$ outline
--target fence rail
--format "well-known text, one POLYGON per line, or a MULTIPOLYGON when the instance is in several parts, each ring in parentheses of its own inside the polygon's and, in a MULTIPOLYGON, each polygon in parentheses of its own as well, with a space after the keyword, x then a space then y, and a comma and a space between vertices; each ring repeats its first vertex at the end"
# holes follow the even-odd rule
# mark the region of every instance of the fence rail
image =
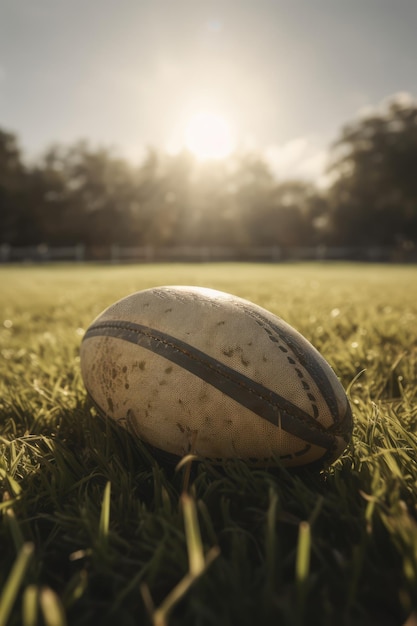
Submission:
POLYGON ((284 248, 278 246, 252 247, 202 246, 169 246, 165 247, 147 246, 121 246, 117 244, 106 246, 85 246, 81 244, 73 246, 48 246, 44 244, 18 247, 2 244, 0 248, 0 263, 94 262, 127 263, 177 262, 256 261, 262 262, 348 260, 374 262, 417 262, 417 248, 363 247, 329 247, 321 245, 317 246, 284 248))

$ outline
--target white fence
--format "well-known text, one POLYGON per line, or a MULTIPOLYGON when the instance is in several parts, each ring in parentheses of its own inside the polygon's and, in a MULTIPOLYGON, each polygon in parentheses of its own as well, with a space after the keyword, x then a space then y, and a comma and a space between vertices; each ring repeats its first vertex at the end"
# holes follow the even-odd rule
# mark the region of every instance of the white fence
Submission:
POLYGON ((257 261, 271 262, 296 261, 352 260, 374 262, 417 262, 417 248, 402 249, 383 247, 332 247, 320 246, 285 248, 277 246, 266 247, 176 246, 166 247, 144 246, 125 247, 114 244, 110 246, 85 246, 81 244, 73 246, 57 247, 43 245, 18 247, 2 244, 0 248, 0 263, 94 262, 127 263, 176 262, 257 261))

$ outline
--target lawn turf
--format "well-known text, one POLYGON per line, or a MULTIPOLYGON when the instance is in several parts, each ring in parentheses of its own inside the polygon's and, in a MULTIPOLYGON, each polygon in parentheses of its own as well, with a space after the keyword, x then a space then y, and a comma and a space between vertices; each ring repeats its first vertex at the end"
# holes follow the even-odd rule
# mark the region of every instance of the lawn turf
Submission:
POLYGON ((335 264, 163 264, 135 266, 20 266, 0 268, 0 479, 1 483, 0 570, 0 625, 73 624, 141 624, 200 625, 307 624, 371 626, 400 625, 417 606, 417 494, 416 435, 417 409, 417 267, 335 264), (195 463, 188 479, 186 466, 176 470, 158 463, 136 440, 113 424, 97 417, 87 401, 79 370, 79 346, 85 328, 107 305, 136 290, 163 284, 190 284, 217 288, 245 297, 281 316, 300 331, 322 352, 348 390, 354 413, 355 425, 352 445, 332 467, 324 471, 253 470, 237 460, 221 468, 195 463), (189 479, 189 498, 181 495, 189 479))

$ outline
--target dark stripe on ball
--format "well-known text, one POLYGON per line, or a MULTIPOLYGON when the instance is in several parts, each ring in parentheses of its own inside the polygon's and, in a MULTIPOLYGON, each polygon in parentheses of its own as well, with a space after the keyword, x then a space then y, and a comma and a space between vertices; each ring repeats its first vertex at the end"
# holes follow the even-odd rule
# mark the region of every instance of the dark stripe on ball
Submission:
POLYGON ((290 335, 286 333, 276 324, 253 308, 244 304, 239 306, 262 327, 270 334, 272 332, 276 334, 282 342, 288 346, 297 358, 299 362, 311 376, 320 390, 327 405, 336 425, 340 420, 338 405, 335 393, 326 373, 315 359, 313 359, 303 345, 294 334, 290 335))
POLYGON ((87 331, 83 339, 85 341, 92 337, 105 336, 116 338, 138 345, 176 364, 200 378, 257 415, 293 435, 311 443, 327 449, 334 444, 334 435, 325 431, 323 426, 307 413, 278 394, 194 347, 168 334, 146 326, 127 321, 104 321, 93 324, 87 331))

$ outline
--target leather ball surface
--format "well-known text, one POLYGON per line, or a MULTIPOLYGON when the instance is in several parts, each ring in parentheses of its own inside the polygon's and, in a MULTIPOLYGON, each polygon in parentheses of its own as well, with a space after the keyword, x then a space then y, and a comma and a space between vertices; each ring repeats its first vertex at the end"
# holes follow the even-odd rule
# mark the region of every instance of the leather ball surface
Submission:
POLYGON ((350 439, 352 428, 352 413, 344 389, 328 363, 304 337, 280 318, 253 303, 226 293, 200 287, 170 286, 149 289, 132 294, 113 304, 94 320, 86 332, 81 345, 81 371, 87 391, 100 413, 115 420, 151 446, 175 457, 181 457, 190 452, 215 461, 238 458, 262 467, 272 465, 277 457, 286 467, 313 464, 329 465, 344 451, 350 439))

